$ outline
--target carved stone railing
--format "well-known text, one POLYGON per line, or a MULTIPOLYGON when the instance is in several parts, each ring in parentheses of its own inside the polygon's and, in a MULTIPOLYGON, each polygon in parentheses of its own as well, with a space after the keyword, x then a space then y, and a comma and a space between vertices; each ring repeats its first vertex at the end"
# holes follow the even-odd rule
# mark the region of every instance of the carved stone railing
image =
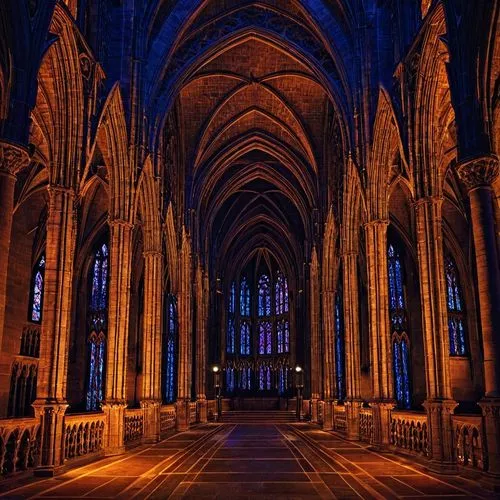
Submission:
POLYGON ((125 443, 131 443, 137 441, 141 439, 144 433, 144 413, 143 409, 125 409, 125 443))
POLYGON ((429 452, 427 415, 420 413, 409 411, 396 410, 391 412, 390 429, 390 444, 399 450, 403 450, 408 453, 427 457, 429 452))
POLYGON ((176 421, 176 410, 175 405, 171 404, 172 405, 163 405, 160 410, 160 434, 163 435, 169 431, 175 429, 176 421))
POLYGON ((345 406, 341 405, 333 405, 334 413, 334 430, 338 432, 345 433, 347 432, 347 421, 346 410, 345 406))
POLYGON ((209 421, 211 421, 215 420, 216 414, 216 401, 214 400, 208 400, 207 403, 207 417, 209 421))
POLYGON ((452 415, 454 434, 454 441, 456 452, 457 462, 461 465, 469 468, 473 468, 481 471, 485 469, 485 457, 484 436, 482 426, 482 419, 481 415, 452 415))
POLYGON ((40 424, 39 419, 33 418, 13 418, 11 419, 0 419, 0 472, 2 476, 29 469, 35 467, 38 463, 40 452, 40 424))
POLYGON ((66 415, 64 421, 64 451, 64 459, 68 460, 93 454, 97 454, 103 451, 103 441, 106 419, 105 413, 89 413, 87 414, 80 414, 66 415))
POLYGON ((192 402, 190 403, 189 404, 189 413, 190 411, 189 420, 190 424, 196 423, 198 421, 197 414, 197 406, 196 402, 192 402))
POLYGON ((318 404, 318 424, 322 425, 323 424, 324 414, 324 404, 326 404, 322 401, 319 401, 318 404))
POLYGON ((370 443, 372 439, 373 431, 373 416, 371 408, 361 408, 359 418, 359 434, 360 440, 366 442, 370 443))

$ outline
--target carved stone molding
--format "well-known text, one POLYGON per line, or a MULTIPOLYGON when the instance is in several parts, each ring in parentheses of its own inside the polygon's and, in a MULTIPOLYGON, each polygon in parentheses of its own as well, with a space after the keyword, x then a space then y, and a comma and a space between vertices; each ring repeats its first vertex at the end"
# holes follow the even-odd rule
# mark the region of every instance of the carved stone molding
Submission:
POLYGON ((28 166, 29 162, 29 155, 26 149, 21 146, 12 143, 0 142, 0 173, 7 173, 13 175, 17 174, 19 171, 28 166))
POLYGON ((490 186, 498 176, 500 172, 498 158, 493 155, 476 158, 463 162, 457 166, 457 173, 466 186, 468 190, 471 190, 483 186, 490 186))

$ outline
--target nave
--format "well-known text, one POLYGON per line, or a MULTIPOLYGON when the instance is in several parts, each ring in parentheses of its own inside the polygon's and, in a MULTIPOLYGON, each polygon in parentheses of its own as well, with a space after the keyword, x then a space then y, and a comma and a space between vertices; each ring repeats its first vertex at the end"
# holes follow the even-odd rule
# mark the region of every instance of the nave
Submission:
POLYGON ((474 482, 459 476, 438 476, 426 471, 422 466, 396 455, 371 451, 367 445, 349 441, 336 434, 324 431, 309 423, 293 424, 209 424, 197 426, 188 431, 177 433, 152 446, 143 445, 121 456, 108 458, 70 471, 58 477, 44 480, 32 478, 0 484, 0 498, 22 499, 27 498, 107 498, 148 499, 183 498, 270 498, 274 499, 331 498, 347 499, 352 498, 424 498, 438 496, 453 498, 487 498, 492 496, 474 482))

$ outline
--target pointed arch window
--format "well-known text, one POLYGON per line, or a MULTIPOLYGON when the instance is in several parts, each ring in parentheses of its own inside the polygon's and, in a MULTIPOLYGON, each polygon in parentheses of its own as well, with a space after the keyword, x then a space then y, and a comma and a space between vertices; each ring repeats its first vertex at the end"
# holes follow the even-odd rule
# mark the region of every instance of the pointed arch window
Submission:
POLYGON ((42 319, 44 289, 45 260, 45 256, 43 253, 38 260, 33 270, 31 282, 29 317, 30 321, 36 323, 41 323, 42 319))
POLYGON ((343 400, 345 397, 345 342, 344 327, 343 314, 342 293, 340 288, 335 296, 335 361, 336 383, 337 395, 338 399, 343 400))
POLYGON ((165 403, 171 403, 175 401, 176 393, 175 389, 177 354, 178 320, 177 301, 174 295, 168 294, 166 302, 166 327, 164 332, 163 351, 163 368, 164 366, 163 397, 165 403))
POLYGON ((227 340, 226 351, 229 353, 235 353, 236 346, 235 345, 235 322, 236 300, 236 285, 233 281, 229 294, 228 315, 227 340))
POLYGON ((240 373, 239 388, 242 390, 247 391, 251 389, 251 376, 252 372, 250 367, 244 367, 240 369, 240 373))
POLYGON ((246 321, 244 319, 241 323, 240 336, 240 353, 243 355, 250 355, 251 353, 250 329, 250 324, 246 321))
POLYGON ((262 390, 271 390, 271 368, 268 366, 261 365, 259 369, 259 389, 262 390))
POLYGON ((251 313, 250 312, 250 288, 246 277, 243 277, 240 284, 240 315, 242 316, 249 317, 251 313))
POLYGON ((393 365, 395 396, 399 406, 403 408, 410 408, 411 404, 410 377, 410 345, 407 333, 407 314, 404 293, 404 274, 401 253, 399 248, 395 243, 390 243, 387 250, 388 262, 389 302, 390 315, 392 330, 392 343, 393 365))
POLYGON ((445 257, 445 271, 447 295, 448 324, 450 347, 450 355, 457 356, 465 356, 467 351, 466 346, 466 326, 465 310, 462 291, 460 284, 458 272, 456 264, 452 256, 448 254, 445 257))
POLYGON ((87 384, 86 407, 87 411, 97 411, 104 395, 104 377, 106 350, 107 313, 108 297, 108 280, 109 254, 107 245, 104 243, 98 248, 94 254, 91 270, 91 289, 89 305, 88 309, 89 313, 89 319, 90 331, 87 342, 88 346, 88 375, 87 384))
POLYGON ((226 368, 226 389, 228 393, 230 393, 234 392, 235 388, 235 369, 232 367, 228 367, 230 368, 226 368))
POLYGON ((277 318, 276 326, 277 336, 277 348, 278 354, 288 353, 290 348, 289 343, 290 332, 288 314, 289 308, 288 285, 287 278, 278 270, 275 286, 275 307, 277 318))
POLYGON ((259 321, 259 354, 272 354, 272 323, 269 321, 259 321))
POLYGON ((288 282, 286 277, 278 270, 275 286, 275 300, 276 314, 279 315, 287 313, 289 309, 288 286, 288 282))
POLYGON ((288 388, 288 367, 286 366, 281 366, 279 369, 279 394, 284 396, 287 392, 288 388))

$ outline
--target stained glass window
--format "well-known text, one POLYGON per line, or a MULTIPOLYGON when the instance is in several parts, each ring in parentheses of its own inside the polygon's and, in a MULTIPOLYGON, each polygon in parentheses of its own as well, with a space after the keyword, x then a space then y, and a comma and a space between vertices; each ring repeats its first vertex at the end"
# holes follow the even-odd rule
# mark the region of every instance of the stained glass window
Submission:
POLYGON ((389 292, 389 308, 393 334, 392 338, 394 382, 395 396, 399 406, 403 408, 410 408, 411 404, 410 377, 410 358, 409 339, 407 335, 407 316, 405 299, 404 294, 404 274, 401 253, 397 245, 390 243, 388 247, 388 270, 389 292))
POLYGON ((164 384, 163 382, 164 390, 163 398, 166 403, 172 403, 175 399, 176 360, 176 352, 178 329, 178 321, 177 304, 175 296, 169 294, 166 303, 167 301, 167 315, 166 330, 164 334, 164 384))
POLYGON ((287 319, 282 319, 277 321, 277 341, 278 353, 280 354, 289 352, 289 323, 287 319))
POLYGON ((249 367, 245 367, 240 370, 240 383, 239 388, 242 390, 250 390, 251 388, 251 368, 249 367))
POLYGON ((250 288, 247 279, 243 277, 240 284, 240 316, 250 316, 250 288))
POLYGON ((240 353, 243 355, 250 355, 251 351, 250 346, 251 345, 250 338, 250 324, 246 321, 241 321, 240 342, 240 353))
POLYGON ((89 317, 90 333, 88 339, 88 372, 86 406, 87 411, 94 411, 99 409, 99 404, 103 400, 104 382, 104 372, 106 352, 107 304, 108 300, 108 278, 109 256, 108 248, 106 244, 102 244, 95 252, 91 268, 91 289, 89 305, 89 317))
POLYGON ((456 265, 451 255, 445 256, 445 273, 447 289, 448 329, 449 327, 450 355, 461 356, 466 355, 465 311, 459 279, 456 265))
POLYGON ((271 370, 269 366, 263 366, 261 365, 259 369, 259 389, 262 390, 271 390, 271 370))
POLYGON ((30 313, 30 318, 32 322, 40 323, 42 319, 43 302, 44 284, 45 260, 45 255, 42 255, 37 262, 33 271, 31 290, 30 313))
POLYGON ((234 368, 231 367, 226 369, 226 389, 228 393, 234 392, 235 386, 235 372, 234 368))
POLYGON ((411 405, 410 382, 409 366, 410 362, 409 355, 409 342, 406 334, 400 335, 395 333, 393 337, 393 364, 395 387, 395 393, 397 402, 400 407, 408 409, 411 405))
POLYGON ((260 278, 258 284, 258 314, 260 317, 269 316, 271 315, 271 288, 269 276, 263 274, 260 278))
POLYGON ((226 351, 229 353, 235 353, 236 348, 235 343, 235 312, 236 288, 236 284, 233 282, 231 286, 229 297, 228 312, 227 338, 226 347, 226 351))
POLYGON ((288 312, 289 307, 288 292, 288 283, 286 277, 280 272, 278 272, 275 285, 275 304, 276 314, 280 315, 288 312))
POLYGON ((269 321, 259 321, 259 354, 272 354, 272 323, 269 321))
POLYGON ((281 366, 279 370, 279 394, 282 395, 286 394, 286 393, 288 389, 288 367, 284 366, 281 366))
POLYGON ((345 346, 343 317, 342 296, 340 291, 336 294, 335 305, 335 360, 336 382, 337 395, 338 399, 343 400, 345 397, 345 346))

